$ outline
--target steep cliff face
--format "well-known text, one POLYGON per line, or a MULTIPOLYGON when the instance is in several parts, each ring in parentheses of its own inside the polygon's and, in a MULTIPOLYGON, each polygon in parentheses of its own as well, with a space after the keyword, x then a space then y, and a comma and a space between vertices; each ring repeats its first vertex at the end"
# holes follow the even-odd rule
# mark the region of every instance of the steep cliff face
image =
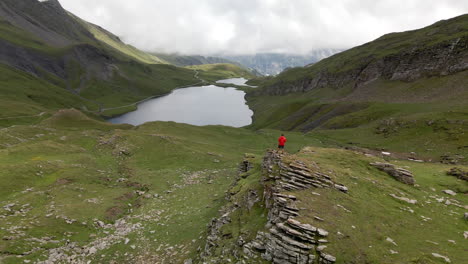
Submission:
MULTIPOLYGON (((166 93, 176 87, 198 82, 192 70, 162 64, 158 58, 123 43, 114 35, 67 12, 57 0, 42 1, 34 0, 5 0, 0 2, 0 72, 2 76, 0 95, 7 96, 2 105, 2 111, 10 108, 8 116, 37 114, 35 108, 39 108, 41 112, 56 108, 51 105, 61 105, 70 97, 75 99, 76 104, 66 104, 67 108, 76 108, 101 113, 102 109, 125 105, 154 95, 166 93), (39 82, 43 83, 45 90, 36 95, 37 89, 32 88, 39 82), (27 105, 33 105, 36 107, 21 108, 19 101, 27 105), (27 84, 19 81, 27 78, 27 84), (61 94, 58 98, 56 90, 61 94)), ((123 109, 110 113, 114 115, 121 113, 123 109)))
POLYGON ((426 77, 437 77, 444 76, 468 70, 468 35, 447 41, 431 47, 411 47, 400 53, 390 55, 377 59, 370 57, 364 58, 359 62, 359 66, 342 72, 331 72, 326 68, 311 76, 304 77, 290 83, 280 82, 276 83, 264 90, 265 93, 271 95, 282 95, 297 92, 306 92, 316 88, 321 88, 328 87, 339 88, 349 84, 355 88, 362 86, 378 79, 409 82, 426 77))
POLYGON ((264 197, 267 209, 269 209, 267 227, 268 231, 258 233, 255 240, 244 245, 244 251, 252 254, 256 251, 261 253, 262 258, 276 264, 306 264, 319 263, 330 264, 336 261, 335 257, 325 252, 328 232, 324 229, 300 222, 296 218, 301 217, 296 196, 288 193, 298 191, 309 190, 317 188, 332 188, 346 193, 349 189, 344 185, 335 183, 330 176, 321 172, 318 166, 314 164, 308 165, 299 160, 288 160, 288 157, 274 151, 270 151, 265 155, 262 166, 266 176, 264 197))
POLYGON ((436 150, 439 158, 452 152, 466 157, 465 134, 451 131, 462 131, 466 129, 468 100, 468 14, 450 19, 438 22, 425 28, 406 32, 388 34, 373 41, 335 55, 310 66, 290 69, 271 79, 265 79, 258 89, 248 92, 247 100, 254 114, 252 127, 256 129, 269 128, 319 133, 342 145, 357 145, 369 148, 384 148, 404 152, 416 152, 434 156, 436 150), (390 135, 379 132, 380 124, 395 124, 387 129, 397 132, 390 135), (443 129, 435 129, 431 126, 433 122, 450 125, 443 129), (441 145, 446 146, 452 145, 452 151, 442 150, 441 145), (456 135, 457 139, 448 139, 456 135))
MULTIPOLYGON (((274 151, 268 151, 262 161, 262 193, 257 190, 251 189, 245 192, 241 202, 236 202, 237 198, 229 196, 228 199, 233 202, 233 206, 227 207, 220 218, 211 220, 206 246, 201 255, 201 259, 213 263, 225 263, 227 258, 242 259, 240 263, 263 263, 265 262, 279 264, 313 264, 317 263, 330 264, 336 261, 335 257, 326 253, 326 248, 328 232, 322 228, 313 226, 299 221, 301 211, 298 205, 299 201, 293 192, 307 191, 318 189, 333 189, 339 192, 348 193, 348 188, 341 184, 335 183, 332 177, 322 172, 316 164, 307 164, 299 160, 292 159, 289 155, 274 151), (266 208, 267 220, 265 226, 256 232, 240 232, 236 245, 222 246, 222 241, 231 236, 223 234, 223 228, 227 225, 232 225, 236 214, 244 214, 243 210, 251 211, 254 205, 266 208)), ((247 173, 254 167, 245 159, 241 164, 240 173, 247 173)))
POLYGON ((308 67, 291 69, 281 74, 275 79, 266 83, 264 89, 257 94, 280 95, 297 92, 305 92, 318 88, 330 87, 338 89, 347 86, 358 88, 378 79, 397 81, 411 82, 426 77, 445 76, 468 70, 468 14, 446 21, 442 21, 423 29, 407 32, 386 35, 374 41, 338 54, 308 67))
POLYGON ((71 63, 76 63, 77 66, 82 68, 84 72, 82 76, 88 76, 88 80, 93 77, 104 80, 109 80, 112 76, 113 63, 117 61, 104 51, 92 45, 86 44, 75 45, 71 47, 61 56, 55 56, 9 43, 0 39, 0 62, 38 77, 47 77, 46 74, 51 74, 63 80, 69 80, 76 77, 74 72, 70 71, 71 63))
POLYGON ((76 93, 86 86, 88 81, 93 79, 107 81, 112 78, 116 67, 117 59, 111 56, 93 36, 90 32, 64 10, 57 0, 44 1, 30 0, 15 1, 11 0, 5 0, 0 3, 0 15, 3 20, 2 29, 2 38, 0 38, 0 63, 24 72, 76 93))
POLYGON ((62 47, 81 42, 88 41, 93 41, 94 37, 81 25, 75 20, 70 17, 57 0, 42 1, 32 0, 3 0, 0 4, 0 17, 18 28, 22 28, 43 41, 49 45, 57 47, 62 47))

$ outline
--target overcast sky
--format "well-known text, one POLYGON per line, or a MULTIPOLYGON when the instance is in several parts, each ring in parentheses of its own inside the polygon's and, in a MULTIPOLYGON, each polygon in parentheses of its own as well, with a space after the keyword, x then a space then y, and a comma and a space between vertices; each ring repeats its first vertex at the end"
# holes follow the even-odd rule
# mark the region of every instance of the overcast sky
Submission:
POLYGON ((347 48, 368 42, 386 33, 409 30, 426 26, 440 20, 468 13, 468 0, 59 0, 65 8, 84 19, 99 25, 119 36, 126 42, 145 50, 152 51, 175 52, 186 54, 247 54, 267 52, 294 53, 298 54, 321 48, 347 48))

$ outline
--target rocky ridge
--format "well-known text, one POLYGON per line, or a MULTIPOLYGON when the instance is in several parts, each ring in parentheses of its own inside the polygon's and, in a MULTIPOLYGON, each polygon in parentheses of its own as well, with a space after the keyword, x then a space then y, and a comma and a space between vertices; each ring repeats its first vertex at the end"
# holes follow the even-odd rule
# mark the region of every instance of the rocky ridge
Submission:
MULTIPOLYGON (((237 249, 227 248, 223 249, 223 255, 231 256, 235 259, 240 259, 240 263, 257 263, 259 258, 277 264, 291 264, 334 263, 337 258, 326 252, 326 248, 328 232, 322 228, 313 226, 307 223, 302 223, 296 219, 300 214, 300 210, 297 206, 298 197, 287 193, 293 191, 306 190, 318 188, 332 188, 342 192, 348 192, 348 187, 333 181, 331 177, 320 172, 316 164, 306 164, 298 160, 288 161, 289 155, 273 151, 268 151, 263 160, 262 165, 264 191, 262 200, 268 210, 267 224, 264 231, 259 231, 253 240, 245 241, 241 236, 237 242, 237 249)), ((230 214, 239 209, 239 205, 235 205, 224 210, 221 217, 212 221, 209 225, 208 237, 205 249, 201 255, 203 260, 212 255, 222 237, 220 231, 223 226, 231 222, 230 214)), ((260 201, 257 193, 253 194, 249 192, 248 197, 256 202, 260 201)), ((248 161, 244 160, 241 164, 241 168, 249 168, 248 161)), ((211 259, 211 263, 222 263, 211 259)))
POLYGON ((334 182, 331 177, 320 172, 318 166, 314 164, 308 165, 298 160, 288 161, 287 157, 280 153, 273 151, 269 151, 264 158, 262 166, 265 173, 265 190, 264 197, 266 205, 269 210, 267 228, 268 232, 259 232, 256 240, 249 244, 244 245, 244 249, 257 251, 261 253, 262 258, 273 263, 284 264, 293 263, 297 264, 316 263, 334 263, 337 258, 325 252, 328 233, 327 231, 309 224, 300 222, 294 219, 300 215, 300 210, 296 205, 298 197, 285 193, 291 191, 304 190, 314 188, 334 188, 345 193, 349 189, 345 186, 334 182))
MULTIPOLYGON (((65 55, 60 57, 53 56, 12 44, 6 41, 0 39, 0 62, 38 77, 47 77, 47 74, 52 74, 57 77, 64 80, 69 80, 74 77, 69 69, 73 63, 79 64, 86 72, 80 76, 82 85, 87 81, 93 78, 97 78, 103 80, 110 80, 117 68, 115 64, 117 61, 108 55, 105 51, 88 44, 82 44, 71 47, 65 55)), ((80 87, 73 87, 68 83, 67 88, 71 89, 80 87)))
MULTIPOLYGON (((413 43, 407 43, 405 36, 391 35, 387 35, 375 41, 331 57, 320 63, 306 67, 302 71, 302 76, 291 81, 285 81, 281 78, 275 83, 258 92, 270 95, 283 95, 298 92, 306 92, 313 89, 327 87, 338 88, 348 85, 358 88, 378 79, 409 82, 427 77, 451 75, 468 69, 468 35, 460 33, 460 26, 450 27, 450 22, 441 21, 438 28, 436 25, 430 26, 432 30, 422 29, 413 33, 420 34, 423 41, 417 41, 413 43), (360 53, 374 43, 385 42, 390 43, 386 46, 394 45, 395 41, 401 42, 397 52, 390 49, 382 52, 389 53, 383 55, 373 54, 362 57, 353 54, 360 53), (432 42, 427 41, 431 35, 441 34, 449 30, 451 35, 445 36, 443 40, 435 44, 438 36, 434 36, 432 42)), ((452 21, 461 21, 466 20, 466 15, 452 19, 452 21)), ((288 75, 287 70, 285 72, 280 75, 288 75)))
POLYGON ((0 3, 0 17, 9 23, 15 26, 23 29, 50 45, 56 47, 65 47, 74 44, 80 43, 84 40, 95 40, 93 36, 81 25, 76 21, 70 17, 66 10, 62 7, 58 0, 41 1, 35 0, 3 0, 0 3))

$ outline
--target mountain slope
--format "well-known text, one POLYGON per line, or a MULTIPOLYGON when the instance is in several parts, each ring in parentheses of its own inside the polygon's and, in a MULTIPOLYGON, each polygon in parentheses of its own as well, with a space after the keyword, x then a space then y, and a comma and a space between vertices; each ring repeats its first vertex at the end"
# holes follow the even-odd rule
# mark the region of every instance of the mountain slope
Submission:
POLYGON ((440 22, 422 29, 408 32, 388 34, 374 41, 338 54, 307 67, 290 69, 260 84, 262 87, 248 94, 248 103, 254 111, 254 123, 251 128, 271 127, 286 130, 313 131, 324 135, 343 144, 348 143, 371 148, 388 148, 403 152, 416 152, 438 160, 441 156, 457 154, 466 157, 468 153, 466 146, 468 135, 462 132, 468 129, 468 38, 468 14, 440 22))
POLYGON ((228 63, 232 64, 236 64, 235 62, 225 59, 218 57, 188 55, 170 54, 156 53, 152 53, 156 56, 174 65, 183 67, 184 66, 189 66, 207 64, 228 63))
POLYGON ((463 263, 465 238, 467 222, 463 215, 466 208, 467 196, 463 195, 467 190, 467 183, 445 174, 450 165, 399 160, 363 152, 329 148, 305 147, 296 154, 280 153, 270 150, 263 157, 246 156, 239 176, 226 195, 228 202, 217 218, 210 223, 207 240, 199 263, 227 263, 242 260, 250 264, 280 263, 285 264, 310 263, 382 263, 386 264, 429 263, 463 263), (387 163, 406 168, 418 185, 413 186, 397 181, 388 174, 377 169, 370 164, 378 162, 387 163), (455 196, 443 192, 448 189, 457 190, 455 196))
MULTIPOLYGON (((103 115, 114 115, 133 110, 135 106, 131 107, 122 107, 152 96, 164 94, 177 87, 200 83, 196 71, 168 64, 164 60, 125 44, 116 36, 102 28, 82 20, 64 10, 58 1, 54 0, 42 2, 35 0, 23 0, 19 1, 5 0, 0 3, 0 59, 2 78, 0 82, 0 94, 4 103, 0 107, 0 118, 38 114, 45 111, 72 107, 103 115), (25 87, 15 86, 10 80, 26 79, 25 87), (31 88, 36 82, 42 84, 39 94, 31 88), (104 109, 120 107, 112 111, 103 112, 104 109), (23 108, 18 102, 31 104, 23 108)), ((9 119, 8 124, 20 120, 9 119)))
MULTIPOLYGON (((57 263, 86 263, 90 261, 98 263, 183 263, 185 259, 194 258, 197 254, 197 248, 205 244, 206 224, 218 214, 218 210, 225 203, 224 193, 232 183, 237 174, 239 162, 244 152, 250 152, 258 155, 274 141, 277 132, 267 131, 261 134, 245 129, 220 126, 199 127, 171 122, 155 122, 136 127, 128 125, 118 125, 97 121, 76 110, 61 110, 46 118, 36 125, 19 125, 0 129, 0 258, 0 263, 12 264, 53 260, 57 263)), ((312 138, 305 138, 299 133, 291 133, 289 149, 296 152, 305 144, 317 141, 312 138)))
MULTIPOLYGON (((81 23, 94 37, 100 41, 138 61, 149 64, 167 64, 168 62, 161 58, 153 55, 149 53, 144 52, 136 48, 121 41, 121 39, 110 32, 99 26, 88 22, 83 20, 70 13, 68 14, 81 23)), ((171 64, 178 66, 180 66, 172 63, 171 64)))
POLYGON ((54 47, 62 47, 82 42, 93 41, 93 36, 83 27, 71 17, 70 18, 57 0, 51 0, 42 2, 34 0, 23 0, 19 1, 13 0, 3 0, 0 4, 0 16, 4 20, 8 21, 15 27, 24 29, 43 41, 47 44, 54 47))
POLYGON ((266 85, 269 88, 264 91, 271 94, 283 94, 293 92, 305 92, 315 88, 330 87, 340 87, 350 82, 355 86, 360 86, 379 78, 394 81, 413 81, 425 77, 450 75, 467 69, 468 15, 464 15, 449 20, 441 21, 425 28, 407 32, 387 34, 376 40, 335 55, 308 67, 293 69, 282 74, 266 85))
POLYGON ((214 82, 218 80, 238 77, 242 77, 248 79, 253 78, 256 76, 248 70, 242 67, 233 64, 227 63, 217 63, 213 64, 207 64, 199 65, 187 66, 187 68, 199 71, 199 76, 204 80, 214 82))
MULTIPOLYGON (((305 263, 333 263, 333 255, 338 263, 441 263, 441 255, 456 263, 463 263, 466 201, 467 183, 445 173, 454 166, 427 161, 443 152, 462 153, 467 142, 463 122, 466 118, 463 97, 456 98, 438 92, 451 86, 456 91, 466 80, 466 70, 443 77, 422 78, 412 82, 404 82, 379 79, 360 88, 381 91, 366 98, 340 100, 351 91, 341 87, 328 87, 278 96, 272 87, 264 87, 248 99, 256 108, 256 126, 286 127, 299 130, 316 124, 319 129, 309 133, 287 132, 287 151, 298 155, 282 154, 264 149, 274 148, 280 131, 267 129, 257 130, 219 126, 200 127, 170 122, 152 122, 137 127, 101 122, 89 116, 100 109, 133 102, 140 98, 167 91, 183 83, 198 82, 197 75, 212 81, 227 76, 249 76, 249 72, 229 64, 202 65, 189 68, 143 63, 136 57, 118 50, 126 49, 115 36, 107 33, 107 43, 96 40, 93 34, 67 39, 73 44, 57 47, 24 28, 3 20, 0 24, 0 116, 0 141, 0 262, 7 264, 32 263, 176 263, 305 263), (406 185, 371 166, 369 162, 390 162, 413 173, 417 186, 406 185), (344 142, 360 140, 378 150, 374 151, 353 146, 351 150, 335 149, 344 142), (401 103, 388 103, 385 93, 390 88, 401 103), (421 98, 421 103, 411 103, 430 87, 434 98, 421 98), (84 110, 58 110, 67 107, 80 107, 84 110), (392 153, 381 152, 383 147, 392 147, 392 153), (284 215, 293 217, 295 221, 284 222, 284 215), (22 115, 13 121, 4 115, 22 115), (417 153, 393 152, 400 149, 417 153), (324 229, 318 232, 311 225, 324 229)), ((447 156, 444 162, 456 163, 460 157, 447 156)), ((462 174, 468 167, 460 165, 462 174)))

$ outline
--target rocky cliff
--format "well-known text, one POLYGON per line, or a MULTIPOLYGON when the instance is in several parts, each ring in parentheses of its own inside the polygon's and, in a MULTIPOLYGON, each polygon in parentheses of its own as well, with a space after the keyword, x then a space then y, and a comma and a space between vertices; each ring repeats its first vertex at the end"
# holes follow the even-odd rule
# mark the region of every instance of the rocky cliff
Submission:
MULTIPOLYGON (((166 93, 174 88, 198 82, 192 70, 164 64, 156 57, 125 44, 112 34, 65 11, 57 0, 44 1, 30 0, 6 0, 0 2, 0 76, 5 77, 0 80, 2 88, 0 94, 9 96, 6 100, 17 107, 13 108, 7 103, 2 104, 9 112, 4 116, 27 116, 58 107, 77 108, 103 114, 103 109, 118 107, 156 95, 166 93), (18 100, 29 106, 36 105, 28 108, 19 105, 18 100)), ((110 114, 114 116, 129 108, 119 108, 110 114)))
MULTIPOLYGON (((250 211, 255 203, 262 203, 267 210, 267 222, 263 230, 257 232, 252 240, 245 239, 241 236, 237 241, 237 246, 222 248, 223 255, 243 260, 237 263, 262 263, 262 260, 277 264, 306 264, 319 263, 330 264, 335 262, 336 258, 326 252, 328 232, 322 228, 298 221, 301 213, 297 204, 299 199, 289 192, 311 190, 318 188, 328 188, 347 193, 349 188, 341 184, 336 183, 329 175, 322 173, 316 164, 307 164, 299 160, 290 159, 289 155, 273 151, 267 151, 262 163, 262 174, 263 194, 250 190, 245 197, 247 206, 250 211)), ((236 204, 224 210, 222 215, 219 219, 215 219, 210 223, 209 228, 207 243, 201 256, 203 260, 208 260, 212 263, 223 263, 224 259, 216 256, 216 251, 219 247, 219 243, 225 238, 221 235, 223 226, 231 223, 234 212, 241 210, 240 205, 236 204)), ((249 164, 248 159, 241 163, 241 172, 248 172, 249 164)))
POLYGON ((64 10, 57 0, 46 1, 26 0, 17 1, 5 0, 0 3, 0 14, 8 34, 0 39, 0 63, 4 64, 45 80, 49 81, 56 85, 78 92, 90 79, 108 80, 112 77, 118 60, 96 40, 90 32, 64 10), (16 32, 14 36, 11 32, 16 32))
MULTIPOLYGON (((92 45, 86 44, 81 44, 72 46, 61 56, 52 56, 46 53, 13 44, 4 40, 0 39, 0 63, 2 63, 33 75, 37 77, 43 77, 47 78, 48 73, 63 80, 71 80, 76 73, 71 70, 73 63, 76 66, 81 67, 84 71, 81 77, 88 80, 92 78, 96 78, 104 80, 108 80, 112 77, 115 60, 107 52, 92 45)), ((80 87, 71 87, 67 85, 70 89, 80 87)))
POLYGON ((57 0, 42 1, 32 0, 2 0, 0 3, 0 16, 3 20, 7 21, 16 27, 23 29, 49 45, 56 47, 62 47, 86 41, 91 41, 95 40, 92 34, 75 20, 69 16, 67 12, 57 0))
POLYGON ((266 176, 264 197, 266 206, 269 210, 267 227, 268 231, 264 232, 259 232, 255 240, 244 245, 244 252, 248 252, 256 251, 261 253, 262 258, 276 264, 281 264, 335 263, 336 257, 326 253, 324 245, 328 243, 326 239, 328 232, 324 229, 301 222, 295 219, 300 216, 300 211, 297 205, 297 197, 287 193, 291 191, 309 190, 316 188, 334 188, 345 193, 349 189, 343 185, 335 183, 330 176, 320 172, 319 168, 313 164, 308 165, 303 162, 296 160, 290 161, 280 153, 271 151, 266 154, 262 165, 266 176))
POLYGON ((297 92, 305 92, 318 88, 328 87, 335 88, 350 87, 357 88, 378 79, 397 81, 411 82, 426 77, 445 76, 468 70, 468 14, 445 21, 442 21, 423 29, 408 32, 388 34, 374 41, 338 54, 324 60, 319 63, 304 68, 288 70, 278 76, 275 80, 268 82, 260 93, 272 95, 282 95, 297 92))
POLYGON ((282 95, 295 92, 306 92, 316 88, 330 87, 339 88, 347 85, 351 85, 356 88, 378 79, 410 82, 425 77, 444 76, 467 70, 468 70, 468 36, 464 36, 456 39, 447 41, 431 47, 410 47, 402 52, 397 54, 388 55, 378 59, 371 57, 363 58, 359 65, 353 69, 341 72, 331 72, 327 69, 322 70, 312 76, 299 79, 293 82, 287 84, 280 82, 269 87, 266 91, 267 94, 276 95, 282 95))

